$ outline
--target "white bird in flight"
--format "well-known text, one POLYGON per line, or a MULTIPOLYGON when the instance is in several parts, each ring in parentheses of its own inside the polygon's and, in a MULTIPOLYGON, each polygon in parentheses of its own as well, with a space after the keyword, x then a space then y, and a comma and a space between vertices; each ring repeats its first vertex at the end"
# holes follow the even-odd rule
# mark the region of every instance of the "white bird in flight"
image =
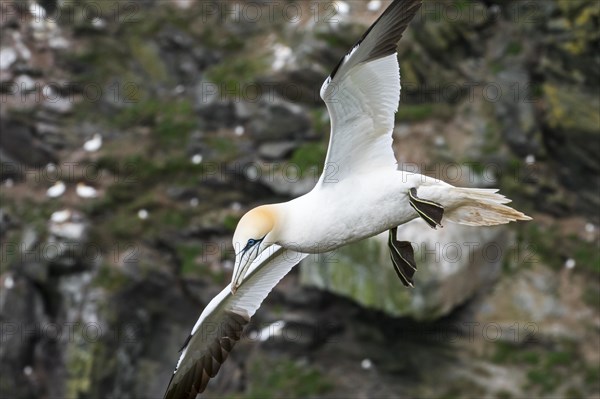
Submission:
POLYGON ((401 281, 410 287, 416 267, 411 242, 396 240, 397 226, 419 217, 434 228, 441 225, 442 220, 472 226, 489 226, 520 220, 531 220, 528 216, 505 205, 510 200, 491 189, 458 188, 439 180, 422 175, 399 170, 392 148, 392 133, 400 96, 400 78, 396 44, 420 7, 422 0, 396 0, 389 6, 351 50, 343 57, 323 84, 320 94, 327 106, 331 122, 331 136, 323 174, 312 191, 289 202, 260 206, 246 213, 239 222, 232 241, 237 252, 231 284, 220 292, 205 308, 182 349, 180 358, 165 394, 166 399, 195 398, 216 374, 253 315, 271 290, 293 267, 310 253, 326 252, 389 230, 389 243, 392 263, 401 281))

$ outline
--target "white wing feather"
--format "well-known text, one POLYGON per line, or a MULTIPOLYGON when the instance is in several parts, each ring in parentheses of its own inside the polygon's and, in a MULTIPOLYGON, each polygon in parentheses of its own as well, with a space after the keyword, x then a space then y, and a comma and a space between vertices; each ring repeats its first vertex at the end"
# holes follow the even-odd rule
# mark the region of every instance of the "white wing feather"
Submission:
POLYGON ((400 97, 400 75, 396 53, 369 62, 357 65, 338 79, 324 85, 322 95, 330 115, 331 125, 331 136, 325 166, 325 172, 321 177, 321 183, 334 183, 349 175, 379 168, 395 168, 396 161, 392 148, 392 132, 394 124, 394 114, 397 110, 400 97))
POLYGON ((331 132, 329 146, 323 174, 320 179, 320 185, 335 183, 350 175, 381 168, 396 168, 396 161, 392 148, 392 134, 394 123, 394 114, 397 110, 400 97, 400 75, 397 57, 397 43, 410 22, 415 16, 421 5, 421 0, 395 0, 365 33, 364 35, 340 61, 321 88, 321 96, 328 108, 331 124, 331 132))
POLYGON ((235 343, 239 339, 244 328, 274 286, 297 264, 308 255, 281 248, 277 244, 265 250, 253 263, 246 277, 238 289, 235 295, 231 295, 230 286, 225 287, 205 308, 193 329, 190 338, 184 347, 176 368, 164 398, 195 398, 197 394, 203 391, 210 378, 214 377, 235 343))

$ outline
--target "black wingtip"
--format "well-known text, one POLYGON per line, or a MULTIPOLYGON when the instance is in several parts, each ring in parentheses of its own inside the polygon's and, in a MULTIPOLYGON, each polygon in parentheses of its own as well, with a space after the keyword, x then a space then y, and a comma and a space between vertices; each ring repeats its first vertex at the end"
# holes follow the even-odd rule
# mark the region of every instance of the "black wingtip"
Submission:
MULTIPOLYGON (((186 354, 187 364, 185 358, 172 376, 164 396, 165 399, 193 399, 205 390, 211 378, 215 377, 236 342, 240 340, 245 326, 249 323, 250 318, 231 311, 227 311, 223 323, 217 326, 204 326, 205 330, 201 328, 193 334, 201 334, 196 337, 204 343, 198 347, 198 342, 191 343, 192 349, 186 354)), ((186 348, 194 337, 191 333, 182 349, 186 348)))
POLYGON ((374 29, 376 27, 380 25, 384 25, 385 33, 385 39, 375 45, 363 61, 365 62, 383 57, 392 54, 396 51, 397 44, 410 22, 415 16, 422 4, 422 0, 396 0, 386 8, 386 9, 366 31, 350 50, 339 61, 329 76, 329 78, 333 79, 346 58, 356 47, 360 46, 374 29))

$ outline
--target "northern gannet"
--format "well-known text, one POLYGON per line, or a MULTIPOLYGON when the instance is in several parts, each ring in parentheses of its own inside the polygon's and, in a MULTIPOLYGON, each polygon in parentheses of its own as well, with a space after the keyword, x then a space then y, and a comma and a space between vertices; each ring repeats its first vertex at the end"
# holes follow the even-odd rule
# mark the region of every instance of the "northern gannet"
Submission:
POLYGON ((149 216, 149 212, 145 209, 140 209, 137 213, 138 218, 142 220, 146 220, 149 216))
POLYGON ((90 186, 89 186, 82 182, 78 182, 76 186, 76 194, 81 198, 95 198, 99 195, 97 191, 94 187, 90 186))
POLYGON ((329 112, 331 123, 331 134, 324 172, 311 192, 288 202, 257 207, 244 215, 238 223, 232 242, 237 252, 231 284, 225 288, 207 305, 182 348, 180 358, 165 394, 166 399, 194 398, 206 388, 210 378, 214 377, 251 318, 270 291, 293 267, 310 253, 321 253, 367 238, 388 230, 391 259, 399 278, 406 285, 411 286, 416 266, 412 247, 408 241, 398 241, 396 235, 397 226, 419 217, 433 228, 441 226, 442 220, 473 226, 488 226, 529 219, 526 215, 505 205, 510 200, 490 189, 458 188, 437 179, 398 170, 392 147, 392 132, 400 95, 400 80, 397 56, 397 43, 420 7, 422 0, 396 0, 389 6, 351 50, 343 57, 323 84, 320 92, 329 112))
POLYGON ((73 212, 69 209, 64 209, 62 210, 53 212, 50 218, 50 221, 56 223, 63 223, 67 221, 71 217, 72 213, 73 212))
POLYGON ((83 146, 83 149, 88 152, 95 152, 99 150, 101 148, 102 144, 102 135, 98 133, 95 133, 90 140, 86 141, 83 146))
POLYGON ((379 0, 371 0, 367 5, 367 9, 370 11, 374 12, 378 11, 381 7, 381 1, 379 0))
POLYGON ((191 157, 191 161, 194 165, 198 165, 202 162, 203 158, 201 154, 195 154, 191 157))
POLYGON ((61 181, 57 181, 56 183, 47 189, 46 194, 48 197, 53 198, 57 198, 61 196, 65 193, 66 189, 66 185, 61 181))

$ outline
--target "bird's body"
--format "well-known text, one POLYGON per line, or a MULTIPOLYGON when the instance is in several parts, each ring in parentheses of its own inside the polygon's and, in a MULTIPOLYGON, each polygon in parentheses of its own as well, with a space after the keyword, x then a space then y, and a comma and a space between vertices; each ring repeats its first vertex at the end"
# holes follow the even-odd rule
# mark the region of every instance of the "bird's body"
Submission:
POLYGON ((421 5, 421 0, 395 0, 341 60, 323 84, 320 92, 329 112, 331 123, 331 136, 323 174, 314 189, 307 194, 284 203, 265 205, 249 210, 238 223, 232 242, 236 255, 232 281, 206 306, 185 344, 165 396, 169 399, 194 399, 215 375, 261 303, 281 278, 309 253, 326 252, 388 230, 391 262, 403 284, 411 286, 416 267, 411 242, 397 240, 397 226, 419 217, 434 229, 446 221, 474 226, 498 225, 517 220, 530 220, 526 215, 505 205, 509 200, 492 189, 458 188, 439 180, 414 173, 399 171, 392 148, 394 120, 400 97, 400 76, 396 49, 398 41, 421 5))
POLYGON ((423 175, 385 168, 356 175, 332 184, 319 185, 309 193, 285 203, 274 205, 284 228, 279 233, 278 245, 300 252, 311 253, 322 253, 376 235, 418 217, 417 212, 410 207, 408 193, 410 188, 416 187, 431 193, 433 201, 447 201, 448 197, 440 198, 441 190, 436 190, 437 186, 444 187, 449 185, 443 182, 423 175))

